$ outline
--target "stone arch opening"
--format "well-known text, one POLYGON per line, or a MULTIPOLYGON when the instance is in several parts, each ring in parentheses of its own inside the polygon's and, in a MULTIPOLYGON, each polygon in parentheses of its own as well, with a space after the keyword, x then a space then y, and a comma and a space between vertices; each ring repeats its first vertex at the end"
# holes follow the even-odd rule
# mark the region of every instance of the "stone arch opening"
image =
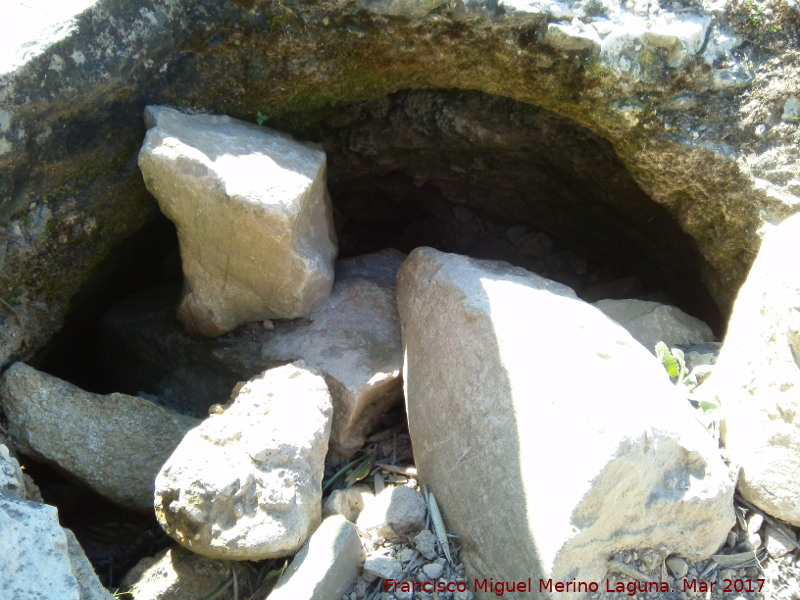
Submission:
MULTIPOLYGON (((571 286, 585 300, 636 297, 674 304, 707 322, 719 335, 723 327, 720 312, 701 280, 702 260, 693 242, 664 207, 652 201, 632 178, 607 140, 552 112, 506 98, 475 91, 451 90, 407 90, 341 109, 320 125, 318 137, 328 156, 328 177, 341 258, 388 248, 408 252, 421 245, 480 258, 502 259, 571 286)), ((117 250, 79 296, 65 326, 43 354, 43 369, 96 392, 115 391, 114 381, 103 372, 98 327, 104 311, 127 294, 180 277, 175 231, 161 216, 117 250)))
POLYGON ((652 201, 630 176, 609 142, 564 117, 533 106, 481 92, 453 90, 410 90, 348 107, 324 122, 320 135, 328 155, 330 189, 338 219, 341 255, 349 255, 393 245, 406 253, 420 244, 478 257, 504 259, 572 285, 588 301, 628 293, 672 303, 708 322, 718 333, 722 326, 720 312, 700 278, 702 260, 694 243, 664 207, 652 201), (549 253, 572 252, 576 258, 573 270, 546 264, 549 253), (643 285, 613 290, 608 284, 599 289, 596 284, 635 276, 643 285), (549 235, 555 246, 543 248, 549 235), (594 269, 592 276, 585 277, 587 269, 594 269))

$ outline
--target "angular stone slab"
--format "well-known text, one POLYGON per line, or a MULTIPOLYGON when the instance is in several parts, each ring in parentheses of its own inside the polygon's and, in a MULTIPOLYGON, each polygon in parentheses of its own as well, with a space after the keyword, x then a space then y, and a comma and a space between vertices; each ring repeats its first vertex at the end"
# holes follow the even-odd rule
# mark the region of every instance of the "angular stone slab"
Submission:
POLYGON ((313 312, 310 324, 298 326, 291 324, 289 329, 267 339, 261 347, 261 355, 265 362, 272 364, 301 359, 316 365, 324 375, 334 400, 334 411, 331 435, 333 449, 343 456, 350 456, 363 445, 365 436, 378 419, 389 407, 402 400, 402 355, 399 318, 396 307, 394 286, 368 279, 351 278, 336 282, 331 298, 319 309, 313 312))
POLYGON ((355 526, 340 515, 327 517, 297 554, 288 568, 281 576, 269 596, 270 600, 340 600, 349 589, 358 574, 358 569, 364 558, 364 552, 355 526))
POLYGON ((662 341, 669 347, 681 346, 685 347, 714 340, 713 332, 707 324, 676 307, 656 302, 633 299, 622 300, 602 300, 592 304, 623 327, 639 342, 653 354, 657 342, 662 341))
POLYGON ((800 482, 797 477, 800 467, 800 422, 796 419, 800 411, 800 278, 796 258, 800 252, 800 214, 787 219, 767 233, 748 277, 737 297, 726 335, 711 377, 700 389, 701 393, 720 397, 724 413, 723 442, 736 462, 742 466, 739 488, 743 497, 773 516, 800 527, 800 482))
POLYGON ((193 552, 212 558, 231 560, 258 560, 290 555, 299 549, 321 521, 321 485, 328 442, 332 409, 330 395, 322 375, 299 362, 268 371, 246 383, 226 410, 209 418, 185 436, 156 478, 155 511, 160 524, 171 537, 193 552))
POLYGON ((115 393, 103 396, 85 391, 60 379, 38 371, 23 363, 16 363, 8 369, 0 382, 0 401, 8 419, 9 431, 22 452, 54 464, 111 501, 136 510, 151 512, 155 478, 162 466, 188 430, 199 422, 195 419, 172 412, 142 398, 115 393))
MULTIPOLYGON (((409 426, 421 480, 431 488, 450 528, 463 536, 463 557, 470 576, 508 582, 540 578, 558 581, 597 581, 605 574, 607 558, 616 550, 655 547, 687 557, 707 557, 718 549, 734 521, 732 506, 733 482, 713 440, 694 418, 689 405, 672 385, 658 361, 619 326, 595 308, 576 299, 570 289, 508 264, 473 260, 420 247, 410 254, 398 277, 398 300, 406 357, 404 372, 409 426)), ((518 598, 540 597, 535 594, 518 594, 518 598)))
POLYGON ((293 318, 304 316, 322 304, 331 291, 336 246, 325 176, 326 162, 323 150, 275 131, 220 115, 185 115, 171 108, 150 106, 145 110, 145 122, 149 128, 138 160, 148 189, 158 200, 162 212, 175 223, 178 231, 185 279, 184 295, 177 314, 189 330, 208 336, 217 336, 247 322, 271 318, 293 318))

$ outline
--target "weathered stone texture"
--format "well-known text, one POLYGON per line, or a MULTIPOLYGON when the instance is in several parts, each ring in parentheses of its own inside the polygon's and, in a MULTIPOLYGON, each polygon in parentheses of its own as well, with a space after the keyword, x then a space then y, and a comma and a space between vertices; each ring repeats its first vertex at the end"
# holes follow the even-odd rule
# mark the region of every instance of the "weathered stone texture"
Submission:
POLYGON ((655 547, 687 557, 705 558, 717 550, 733 524, 732 497, 734 484, 713 440, 695 420, 689 406, 672 385, 657 360, 620 327, 591 306, 576 299, 569 288, 505 264, 479 261, 422 248, 413 251, 399 273, 398 296, 406 358, 404 373, 409 426, 420 476, 435 494, 451 528, 463 534, 463 558, 472 577, 491 577, 500 581, 547 578, 596 582, 604 575, 609 554, 622 549, 655 547))
POLYGON ((160 524, 170 536, 193 552, 212 558, 231 560, 259 560, 289 555, 299 549, 321 520, 321 484, 330 431, 332 405, 327 387, 320 373, 299 362, 268 371, 243 386, 230 406, 223 413, 212 416, 187 434, 156 478, 155 511, 160 524))
POLYGON ((49 505, 25 500, 25 489, 19 485, 24 477, 18 463, 8 455, 8 449, 0 444, 0 530, 4 533, 0 537, 0 597, 18 600, 37 600, 41 598, 51 598, 56 590, 59 599, 70 600, 111 600, 112 596, 102 586, 72 532, 60 526, 57 509, 49 505))
POLYGON ((670 347, 690 345, 714 341, 714 336, 709 326, 702 321, 687 314, 676 307, 655 302, 632 299, 624 300, 602 300, 592 304, 602 312, 625 328, 636 340, 653 353, 657 342, 662 341, 670 347))
POLYGON ((183 436, 198 421, 160 407, 142 398, 115 393, 104 396, 88 392, 57 378, 38 371, 22 363, 16 363, 7 370, 0 382, 0 400, 9 425, 9 432, 22 451, 56 465, 106 498, 127 507, 146 512, 151 512, 155 477, 183 436))
POLYGON ((719 396, 724 412, 723 442, 735 460, 743 467, 738 485, 743 497, 773 516, 800 526, 800 507, 797 502, 800 486, 796 477, 786 475, 800 471, 800 428, 796 416, 800 411, 800 280, 795 258, 800 251, 800 215, 789 218, 767 233, 752 269, 737 298, 727 333, 711 376, 701 389, 700 393, 719 396))
POLYGON ((356 577, 364 554, 358 534, 354 525, 341 516, 332 516, 325 519, 293 559, 287 570, 282 574, 269 596, 270 600, 295 600, 301 598, 311 600, 340 600, 349 589, 356 577))
POLYGON ((178 316, 187 328, 204 335, 217 336, 247 322, 271 318, 295 318, 307 315, 327 299, 333 282, 333 261, 337 252, 325 175, 325 155, 320 149, 295 141, 288 135, 219 115, 184 115, 173 109, 149 106, 144 113, 149 129, 138 159, 149 191, 158 199, 162 212, 177 225, 185 283, 178 316))

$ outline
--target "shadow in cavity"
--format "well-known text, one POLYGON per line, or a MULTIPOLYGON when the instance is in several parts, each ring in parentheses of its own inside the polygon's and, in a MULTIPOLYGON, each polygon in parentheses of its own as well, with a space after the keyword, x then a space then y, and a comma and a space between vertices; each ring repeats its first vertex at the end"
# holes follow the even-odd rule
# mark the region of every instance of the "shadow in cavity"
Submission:
POLYGON ((704 263, 694 243, 664 207, 654 202, 636 183, 607 140, 552 112, 505 98, 472 91, 446 90, 411 90, 346 108, 325 123, 320 133, 329 159, 329 186, 341 227, 343 254, 348 254, 354 230, 369 231, 351 252, 373 251, 382 237, 386 246, 402 247, 402 230, 419 220, 463 207, 515 223, 524 223, 545 232, 581 256, 607 266, 620 274, 634 274, 649 286, 667 294, 672 302, 721 331, 721 313, 700 279, 704 263))

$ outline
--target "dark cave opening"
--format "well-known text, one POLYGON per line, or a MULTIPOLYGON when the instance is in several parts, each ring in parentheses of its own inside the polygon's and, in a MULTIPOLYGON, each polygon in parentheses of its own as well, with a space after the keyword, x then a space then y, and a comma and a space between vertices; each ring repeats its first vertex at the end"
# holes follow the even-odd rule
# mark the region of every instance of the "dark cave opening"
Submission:
MULTIPOLYGON (((505 260, 571 286, 585 300, 634 297, 673 304, 706 321, 719 336, 722 326, 721 314, 699 278, 702 262, 693 242, 666 211, 639 188, 606 140, 549 111, 485 93, 450 90, 411 90, 345 108, 320 126, 320 140, 328 157, 328 180, 341 258, 393 247, 406 253, 421 245, 480 258, 505 260)), ((175 228, 162 216, 118 247, 76 299, 62 331, 34 362, 44 370, 96 393, 149 391, 145 381, 139 389, 128 382, 124 389, 104 370, 99 328, 104 312, 127 295, 181 278, 175 228)))

